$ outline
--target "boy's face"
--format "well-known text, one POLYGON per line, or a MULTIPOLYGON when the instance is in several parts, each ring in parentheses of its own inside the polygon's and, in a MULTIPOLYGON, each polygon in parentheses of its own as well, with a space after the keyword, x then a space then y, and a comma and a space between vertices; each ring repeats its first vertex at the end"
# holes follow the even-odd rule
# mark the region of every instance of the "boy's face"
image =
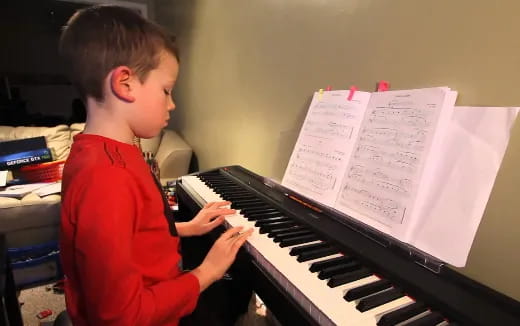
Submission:
POLYGON ((140 82, 136 90, 134 106, 131 117, 129 119, 130 126, 137 137, 146 138, 150 138, 159 134, 162 129, 168 125, 169 115, 169 111, 175 109, 175 105, 172 99, 171 93, 177 77, 179 68, 176 58, 167 52, 163 52, 160 58, 160 62, 157 68, 149 72, 148 76, 142 84, 140 82))

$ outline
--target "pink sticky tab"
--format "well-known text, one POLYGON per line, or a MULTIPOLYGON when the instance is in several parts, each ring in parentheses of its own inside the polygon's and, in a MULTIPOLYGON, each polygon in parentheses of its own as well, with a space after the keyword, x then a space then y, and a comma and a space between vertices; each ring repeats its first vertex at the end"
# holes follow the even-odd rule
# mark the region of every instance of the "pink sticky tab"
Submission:
POLYGON ((390 88, 390 83, 387 81, 382 80, 378 83, 377 90, 379 92, 388 91, 390 88))
POLYGON ((332 87, 331 86, 327 86, 326 91, 331 91, 332 89, 332 87))
POLYGON ((348 96, 347 99, 349 101, 351 101, 353 97, 355 92, 357 91, 357 87, 353 86, 351 88, 350 86, 350 91, 348 96))

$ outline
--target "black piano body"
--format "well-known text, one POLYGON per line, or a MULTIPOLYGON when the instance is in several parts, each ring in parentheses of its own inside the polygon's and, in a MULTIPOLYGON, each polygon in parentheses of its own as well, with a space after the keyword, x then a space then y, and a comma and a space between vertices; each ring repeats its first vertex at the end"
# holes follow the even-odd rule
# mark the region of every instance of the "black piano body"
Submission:
MULTIPOLYGON (((365 267, 397 286, 408 296, 419 302, 426 303, 429 310, 442 314, 442 318, 451 325, 520 325, 520 302, 495 291, 445 266, 435 271, 410 256, 410 252, 399 243, 361 225, 351 218, 309 199, 239 166, 230 166, 194 174, 201 178, 218 178, 234 184, 233 188, 243 189, 313 231, 316 235, 353 257, 365 267)), ((272 266, 266 267, 266 262, 260 262, 243 248, 240 252, 235 263, 229 271, 239 286, 253 289, 279 321, 284 325, 317 325, 323 323, 312 314, 301 303, 272 273, 272 266)), ((182 248, 184 263, 187 268, 193 268, 200 264, 214 241, 224 231, 223 226, 204 236, 182 239, 182 248)), ((201 199, 191 189, 179 181, 177 185, 177 194, 179 205, 178 219, 185 220, 191 219, 201 207, 201 199)))

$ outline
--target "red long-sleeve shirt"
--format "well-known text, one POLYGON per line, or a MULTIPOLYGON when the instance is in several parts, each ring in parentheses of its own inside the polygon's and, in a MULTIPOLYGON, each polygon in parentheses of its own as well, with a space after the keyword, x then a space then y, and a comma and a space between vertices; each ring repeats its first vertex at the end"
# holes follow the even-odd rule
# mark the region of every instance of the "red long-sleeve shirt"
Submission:
POLYGON ((67 309, 75 326, 92 325, 177 325, 179 318, 192 312, 196 305, 199 294, 199 284, 197 278, 191 274, 181 273, 178 266, 181 258, 178 252, 179 238, 171 235, 164 211, 162 196, 139 150, 134 146, 100 136, 80 134, 76 136, 63 173, 61 227, 60 241, 62 262, 65 275, 65 293, 67 309))

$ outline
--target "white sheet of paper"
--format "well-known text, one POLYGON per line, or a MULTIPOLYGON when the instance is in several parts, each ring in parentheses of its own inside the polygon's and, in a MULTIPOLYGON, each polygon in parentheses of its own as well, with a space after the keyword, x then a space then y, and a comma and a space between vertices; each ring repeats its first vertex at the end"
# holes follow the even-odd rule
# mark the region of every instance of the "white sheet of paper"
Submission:
POLYGON ((61 193, 61 182, 55 182, 40 188, 34 191, 39 197, 42 197, 53 194, 61 193))
POLYGON ((511 130, 520 108, 484 107, 456 107, 453 114, 452 121, 444 142, 442 157, 444 157, 430 176, 429 182, 433 185, 429 190, 426 198, 420 208, 422 223, 417 224, 411 232, 410 244, 436 257, 457 267, 465 266, 470 249, 493 187, 497 173, 499 169, 508 144, 511 130))
POLYGON ((7 177, 8 171, 0 171, 0 187, 2 187, 6 185, 7 181, 7 177))
POLYGON ((333 205, 340 186, 344 170, 350 156, 371 94, 367 92, 356 91, 352 99, 348 101, 349 90, 338 90, 336 91, 327 91, 320 95, 317 91, 314 95, 306 117, 285 172, 282 182, 283 185, 305 196, 329 206, 333 205))

